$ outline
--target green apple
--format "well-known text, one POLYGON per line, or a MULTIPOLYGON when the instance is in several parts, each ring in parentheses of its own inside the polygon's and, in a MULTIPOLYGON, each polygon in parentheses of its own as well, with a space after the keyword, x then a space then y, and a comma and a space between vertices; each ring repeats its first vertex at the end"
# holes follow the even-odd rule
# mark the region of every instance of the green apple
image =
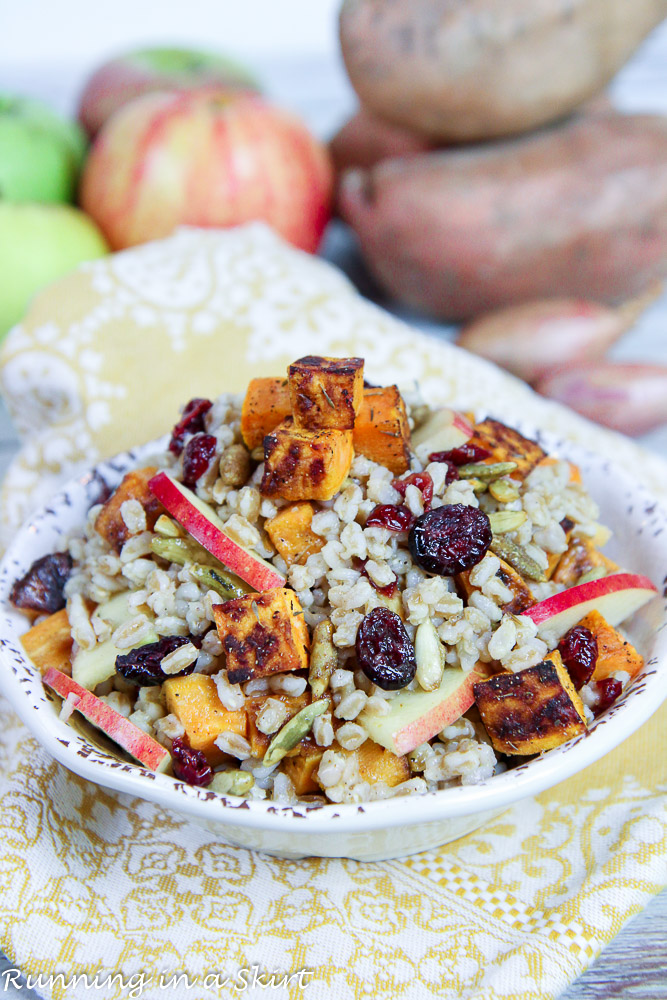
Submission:
POLYGON ((78 125, 59 116, 43 103, 23 97, 0 93, 0 199, 16 202, 65 202, 73 200, 80 171, 86 151, 86 138, 78 125))
POLYGON ((100 66, 87 82, 80 98, 79 121, 92 139, 113 113, 133 99, 150 92, 166 90, 178 91, 212 87, 220 87, 234 91, 259 91, 260 87, 252 73, 239 63, 219 53, 179 48, 152 48, 128 52, 100 66))
POLYGON ((0 338, 21 319, 33 294, 45 285, 69 272, 81 262, 101 257, 109 252, 108 246, 94 222, 81 211, 69 205, 21 204, 0 201, 0 338))

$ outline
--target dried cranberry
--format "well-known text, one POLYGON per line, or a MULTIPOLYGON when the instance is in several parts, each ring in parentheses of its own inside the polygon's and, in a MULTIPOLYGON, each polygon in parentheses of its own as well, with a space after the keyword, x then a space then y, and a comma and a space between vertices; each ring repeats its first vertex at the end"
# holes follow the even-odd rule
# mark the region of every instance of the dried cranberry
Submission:
POLYGON ((461 466, 470 463, 479 462, 490 457, 491 452, 481 446, 470 443, 464 443, 464 444, 452 450, 433 453, 429 455, 429 461, 434 462, 445 462, 452 463, 456 466, 461 466))
POLYGON ((383 527, 393 531, 408 531, 414 522, 414 516, 408 507, 388 504, 378 504, 371 512, 366 521, 366 527, 377 526, 383 527))
POLYGON ((183 453, 183 466, 182 481, 187 487, 194 488, 198 479, 207 471, 215 455, 217 440, 214 436, 204 433, 197 433, 188 441, 183 453))
POLYGON ((161 684, 170 677, 179 676, 184 676, 193 672, 195 664, 193 663, 186 667, 177 674, 166 675, 162 670, 160 664, 163 658, 181 646, 189 642, 199 646, 201 642, 194 637, 166 636, 155 642, 144 645, 131 650, 127 653, 118 655, 115 662, 116 671, 122 675, 125 679, 141 686, 155 686, 161 684))
POLYGON ((404 479, 397 479, 393 480, 392 485, 400 494, 404 499, 409 485, 414 485, 421 491, 423 500, 424 507, 428 508, 432 502, 433 496, 433 481, 429 473, 425 472, 413 473, 404 479))
POLYGON ((172 742, 171 750, 173 771, 176 778, 192 785, 201 786, 207 786, 213 780, 213 771, 202 751, 191 748, 183 737, 177 737, 172 742))
POLYGON ((181 419, 173 428, 169 449, 174 455, 180 455, 186 435, 204 431, 204 415, 213 405, 210 400, 202 398, 194 398, 188 402, 183 411, 181 419))
POLYGON ((477 564, 487 552, 492 540, 492 532, 488 516, 479 509, 463 504, 454 504, 427 511, 418 518, 410 532, 408 540, 409 548, 415 562, 429 572, 444 576, 459 573, 477 564))
POLYGON ((599 698, 598 702, 592 709, 594 716, 597 717, 613 705, 620 695, 622 691, 622 686, 621 682, 611 677, 608 677, 595 682, 599 698))
POLYGON ((359 665, 368 678, 383 690, 396 690, 404 687, 414 678, 416 671, 415 651, 400 617, 389 609, 380 607, 372 610, 363 620, 358 630, 356 642, 356 652, 359 665))
POLYGON ((590 630, 583 626, 573 626, 563 637, 558 644, 558 650, 576 689, 580 690, 591 678, 594 672, 598 655, 598 648, 597 639, 590 630))
POLYGON ((72 557, 67 553, 53 553, 36 560, 25 575, 14 583, 10 595, 10 601, 15 607, 47 614, 61 610, 65 605, 64 587, 72 568, 72 557))
POLYGON ((373 579, 369 575, 366 569, 366 564, 367 560, 357 560, 356 562, 360 569, 361 575, 366 577, 370 582, 376 592, 385 597, 390 598, 394 596, 397 590, 397 580, 395 579, 390 583, 384 586, 377 585, 373 579))

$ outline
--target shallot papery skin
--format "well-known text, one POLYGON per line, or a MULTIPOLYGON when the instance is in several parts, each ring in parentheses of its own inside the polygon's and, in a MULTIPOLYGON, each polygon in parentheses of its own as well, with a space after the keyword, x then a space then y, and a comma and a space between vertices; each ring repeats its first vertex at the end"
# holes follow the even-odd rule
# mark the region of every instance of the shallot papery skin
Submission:
POLYGON ((567 405, 589 419, 627 435, 636 436, 653 430, 667 422, 667 366, 609 361, 582 365, 575 368, 558 371, 540 380, 536 389, 543 395, 567 405))

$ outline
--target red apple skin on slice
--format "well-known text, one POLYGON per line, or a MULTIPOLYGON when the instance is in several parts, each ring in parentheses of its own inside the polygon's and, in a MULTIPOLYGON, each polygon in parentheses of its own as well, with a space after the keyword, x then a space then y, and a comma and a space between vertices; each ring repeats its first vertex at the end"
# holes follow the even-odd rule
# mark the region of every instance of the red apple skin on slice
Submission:
POLYGON ((656 595, 657 589, 648 578, 630 573, 618 573, 569 588, 534 605, 522 613, 528 617, 538 626, 538 636, 550 644, 556 642, 591 611, 597 610, 613 628, 620 624, 656 595))
POLYGON ((190 490, 167 473, 162 471, 149 481, 149 488, 173 518, 201 545, 240 578, 258 592, 285 587, 286 579, 271 564, 242 546, 225 533, 223 524, 211 507, 199 498, 190 490))
POLYGON ((364 720, 364 726, 371 739, 400 756, 408 753, 460 718, 474 703, 474 685, 488 676, 490 669, 480 662, 474 669, 467 673, 457 668, 446 668, 439 688, 433 691, 413 691, 399 692, 390 702, 390 712, 384 716, 372 716, 364 720))
POLYGON ((125 717, 56 668, 51 668, 43 675, 43 682, 65 700, 70 693, 79 697, 74 710, 79 712, 89 721, 149 770, 156 772, 163 772, 170 763, 170 754, 163 746, 125 717))

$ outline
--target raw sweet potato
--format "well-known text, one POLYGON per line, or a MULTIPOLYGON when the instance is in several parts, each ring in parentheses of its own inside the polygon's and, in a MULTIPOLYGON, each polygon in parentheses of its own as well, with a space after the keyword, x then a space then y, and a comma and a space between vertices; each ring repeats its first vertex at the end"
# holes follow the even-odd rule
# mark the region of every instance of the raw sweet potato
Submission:
POLYGON ((384 159, 421 153, 434 149, 434 143, 410 129, 394 125, 374 115, 365 108, 360 108, 352 118, 344 124, 331 140, 329 146, 335 168, 338 173, 353 167, 369 167, 384 159))
POLYGON ((397 386, 390 386, 365 389, 362 406, 355 422, 353 437, 355 451, 378 463, 387 467, 396 475, 400 475, 410 467, 410 433, 405 406, 397 386))
POLYGON ((250 451, 262 444, 264 437, 278 425, 291 411, 288 383, 286 378, 265 377, 252 379, 248 386, 242 407, 241 432, 245 443, 250 451))
POLYGON ((531 0, 467 0, 458 3, 441 0, 412 0, 406 3, 389 3, 385 0, 345 0, 341 11, 340 32, 343 55, 352 84, 366 107, 388 121, 444 141, 472 141, 522 132, 564 116, 602 89, 629 57, 647 33, 667 15, 667 0, 531 0))
POLYGON ((667 267, 667 117, 612 114, 593 118, 580 118, 556 128, 502 143, 431 153, 407 160, 386 161, 367 171, 350 171, 342 181, 339 199, 342 216, 356 231, 369 268, 395 298, 440 317, 461 319, 533 298, 576 297, 614 303, 635 296, 666 275, 667 267))

